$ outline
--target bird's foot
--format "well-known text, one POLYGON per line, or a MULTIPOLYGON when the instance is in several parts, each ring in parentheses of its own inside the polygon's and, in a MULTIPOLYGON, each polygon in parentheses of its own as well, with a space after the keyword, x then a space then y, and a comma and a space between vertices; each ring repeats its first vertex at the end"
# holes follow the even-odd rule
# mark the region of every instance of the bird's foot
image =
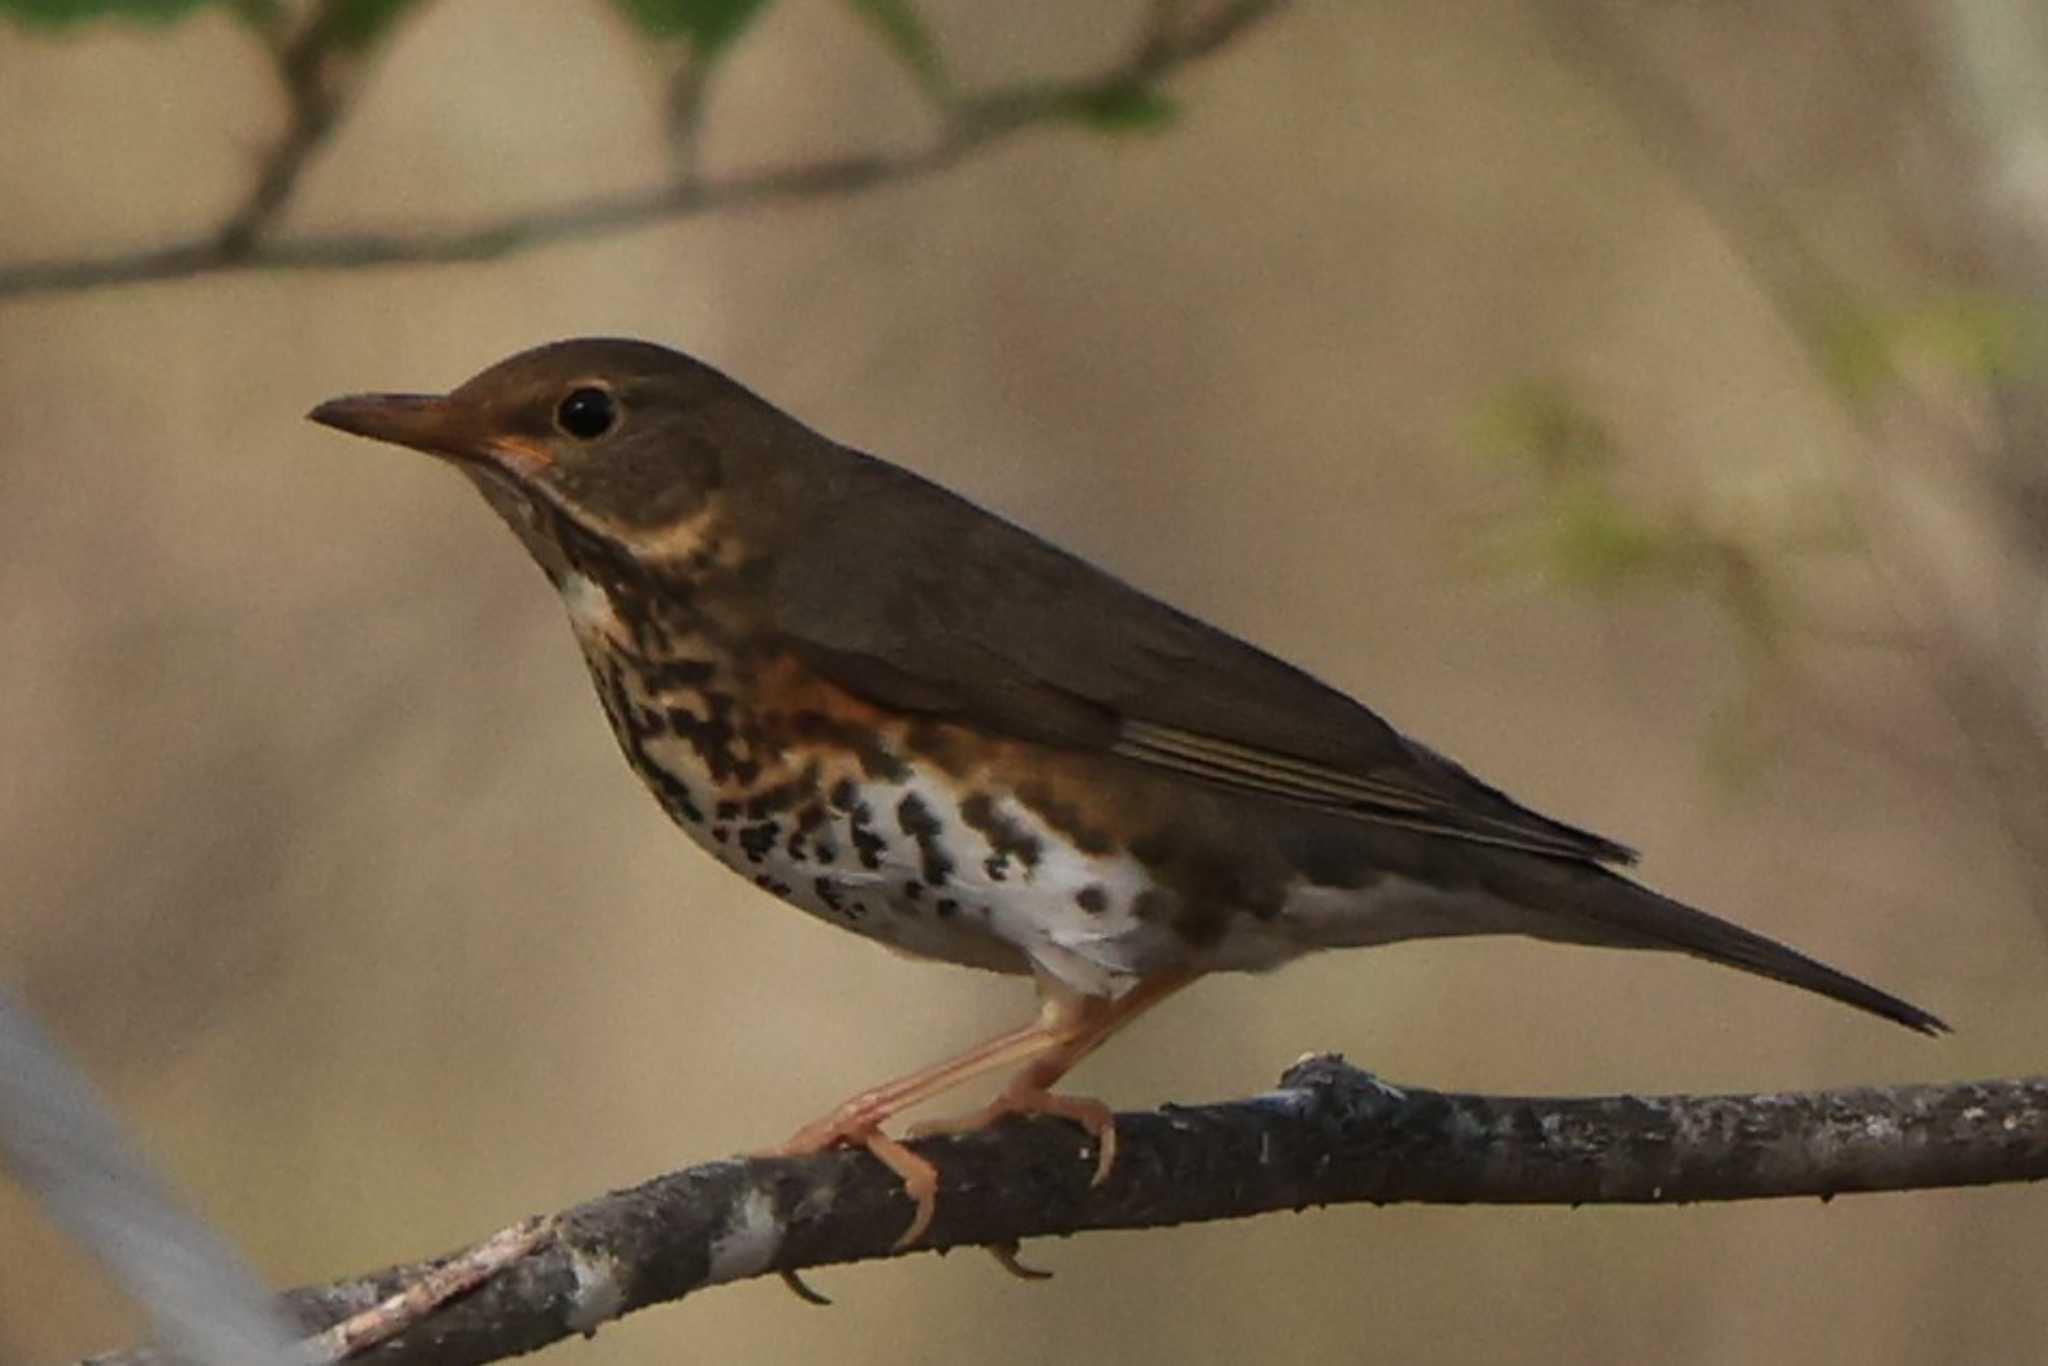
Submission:
POLYGON ((838 1147, 863 1147, 898 1176, 916 1208, 911 1222, 893 1246, 899 1250, 911 1246, 926 1233, 935 1213, 938 1178, 937 1167, 880 1130, 880 1120, 865 1114, 858 1098, 827 1117, 803 1127, 771 1155, 780 1156, 805 1156, 838 1147))
POLYGON ((1113 1111, 1101 1101, 1055 1094, 1041 1086, 1020 1082, 1012 1084, 987 1105, 962 1115, 921 1122, 910 1127, 908 1134, 912 1139, 979 1131, 1010 1115, 1046 1114, 1066 1119, 1082 1127, 1097 1143, 1097 1162, 1091 1186, 1100 1186, 1108 1177, 1116 1160, 1117 1142, 1113 1111))

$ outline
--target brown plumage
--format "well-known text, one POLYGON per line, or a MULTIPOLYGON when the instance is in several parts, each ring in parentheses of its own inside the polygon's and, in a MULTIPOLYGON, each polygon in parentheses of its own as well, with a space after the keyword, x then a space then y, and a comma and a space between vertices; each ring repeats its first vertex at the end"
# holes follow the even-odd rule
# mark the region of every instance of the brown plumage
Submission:
POLYGON ((705 364, 646 342, 579 339, 515 355, 443 397, 364 395, 320 405, 316 421, 445 456, 469 474, 559 588, 627 756, 682 826, 721 859, 803 909, 914 953, 1037 976, 1048 1001, 1040 1021, 967 1056, 862 1097, 799 1134, 795 1147, 862 1141, 906 1175, 921 1203, 910 1237, 930 1218, 931 1169, 879 1131, 884 1118, 997 1065, 1026 1064, 995 1108, 1066 1113, 1099 1134, 1104 1173, 1115 1149, 1104 1109, 1048 1093, 1058 1076, 1144 1007, 1209 970, 1271 967, 1309 950, 1431 936, 1510 932, 1572 943, 1681 951, 1813 990, 1930 1034, 1945 1027, 1931 1014, 1772 941, 1656 894, 1601 866, 1633 859, 1622 845, 1530 811, 1301 670, 1172 608, 915 474, 830 442, 705 364))

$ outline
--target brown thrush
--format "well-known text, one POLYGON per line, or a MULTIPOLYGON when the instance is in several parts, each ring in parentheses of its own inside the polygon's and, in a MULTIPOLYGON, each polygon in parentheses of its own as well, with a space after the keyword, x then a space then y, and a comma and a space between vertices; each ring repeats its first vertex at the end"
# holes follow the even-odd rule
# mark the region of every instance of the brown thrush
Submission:
POLYGON ((678 825, 721 862, 809 914, 911 954, 1035 978, 1042 1004, 1035 1020, 957 1057, 856 1096, 791 1139, 786 1152, 863 1144, 903 1177, 918 1206, 906 1243, 930 1222, 937 1173, 880 1129, 896 1113, 989 1070, 1019 1069, 994 1103, 948 1128, 974 1127, 1011 1112, 1048 1112, 1076 1120, 1098 1139, 1097 1180, 1115 1160, 1111 1114, 1101 1103, 1051 1094, 1054 1082, 1140 1012, 1209 971, 1270 969, 1308 952, 1425 937, 1512 933, 1565 943, 1685 952, 1818 992, 1930 1034, 1946 1028, 1935 1016, 1773 941, 1630 882, 1604 867, 1633 858, 1621 845, 1530 811, 1304 672, 1170 607, 913 473, 832 442, 701 362, 649 343, 603 339, 558 342, 504 360, 445 396, 361 395, 320 404, 315 421, 447 458, 472 480, 555 583, 624 753, 678 825))

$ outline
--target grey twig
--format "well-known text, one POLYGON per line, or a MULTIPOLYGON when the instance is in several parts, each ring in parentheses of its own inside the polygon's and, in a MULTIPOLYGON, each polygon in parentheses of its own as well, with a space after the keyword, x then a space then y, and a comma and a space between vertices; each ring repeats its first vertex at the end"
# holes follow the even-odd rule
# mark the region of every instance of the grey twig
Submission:
POLYGON ((285 1361, 292 1357, 291 1336, 259 1280, 206 1224, 181 1206, 123 1134, 117 1118, 89 1081, 43 1033, 26 1009, 0 990, 0 1174, 8 1175, 39 1200, 45 1213, 94 1256, 149 1315, 160 1339, 194 1366, 229 1366, 252 1361, 285 1361))
POLYGON ((314 43, 313 61, 302 78, 285 75, 294 117, 247 202, 221 227, 187 240, 131 253, 0 266, 0 299, 240 271, 373 268, 398 264, 476 262, 550 244, 713 211, 749 207, 771 201, 836 196, 920 178, 1031 127, 1063 122, 1115 95, 1150 86, 1224 47, 1255 23, 1284 7, 1288 0, 1232 0, 1197 20, 1187 21, 1174 5, 1153 6, 1153 18, 1122 58, 1094 76, 1065 81, 1025 83, 949 99, 940 133, 922 149, 902 154, 829 159, 704 181, 685 174, 666 184, 507 215, 460 228, 415 232, 310 234, 273 238, 263 234, 289 198, 310 156, 336 125, 342 107, 325 47, 313 42, 322 30, 316 19, 300 43, 314 43))
MULTIPOLYGON (((2048 1078, 1763 1095, 1557 1099, 1461 1095, 1385 1085, 1331 1055, 1297 1062, 1274 1092, 1236 1102, 1118 1115, 1119 1161, 1106 1185, 1090 1187, 1094 1164, 1074 1127, 1048 1118, 912 1145, 936 1162, 943 1178, 935 1222, 918 1250, 1012 1245, 1019 1239, 1099 1229, 1158 1227, 1339 1203, 1662 1204, 1991 1184, 2048 1177, 2048 1078)), ((698 1165, 580 1205, 545 1222, 552 1235, 477 1289, 361 1354, 362 1361, 463 1366, 528 1351, 635 1310, 715 1285, 772 1273, 889 1256, 912 1211, 897 1179, 865 1153, 837 1152, 810 1157, 736 1159, 698 1165)), ((289 1292, 285 1301, 309 1334, 389 1298, 447 1261, 443 1258, 289 1292)), ((132 1352, 96 1359, 97 1366, 144 1366, 157 1358, 132 1352)))

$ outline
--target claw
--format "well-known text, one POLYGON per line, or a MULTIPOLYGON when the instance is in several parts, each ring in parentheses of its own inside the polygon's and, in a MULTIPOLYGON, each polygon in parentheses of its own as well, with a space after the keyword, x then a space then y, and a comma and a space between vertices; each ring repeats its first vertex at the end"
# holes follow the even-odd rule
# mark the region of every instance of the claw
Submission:
POLYGON ((796 1270, 784 1270, 777 1274, 787 1289, 802 1301, 815 1306, 830 1307, 834 1301, 812 1288, 796 1270))
POLYGON ((938 1174, 934 1164, 912 1152, 899 1142, 877 1131, 866 1136, 864 1142, 869 1152, 886 1165, 901 1179, 906 1193, 915 1202, 915 1212, 911 1223, 892 1246, 896 1250, 903 1250, 915 1244, 928 1229, 935 1214, 938 1174))
POLYGON ((1032 1281, 1050 1280, 1053 1276, 1052 1272, 1024 1265, 1019 1259, 1020 1245, 1015 1239, 1002 1243, 984 1245, 983 1249, 1006 1271, 1021 1280, 1032 1281))
MULTIPOLYGON (((928 1229, 935 1214, 938 1179, 937 1167, 880 1131, 877 1121, 867 1118, 856 1104, 849 1104, 831 1116, 800 1129, 775 1155, 800 1157, 838 1147, 861 1146, 898 1176, 915 1206, 913 1220, 893 1246, 898 1251, 915 1244, 928 1229)), ((831 1301, 790 1284, 800 1297, 823 1304, 831 1301)))

